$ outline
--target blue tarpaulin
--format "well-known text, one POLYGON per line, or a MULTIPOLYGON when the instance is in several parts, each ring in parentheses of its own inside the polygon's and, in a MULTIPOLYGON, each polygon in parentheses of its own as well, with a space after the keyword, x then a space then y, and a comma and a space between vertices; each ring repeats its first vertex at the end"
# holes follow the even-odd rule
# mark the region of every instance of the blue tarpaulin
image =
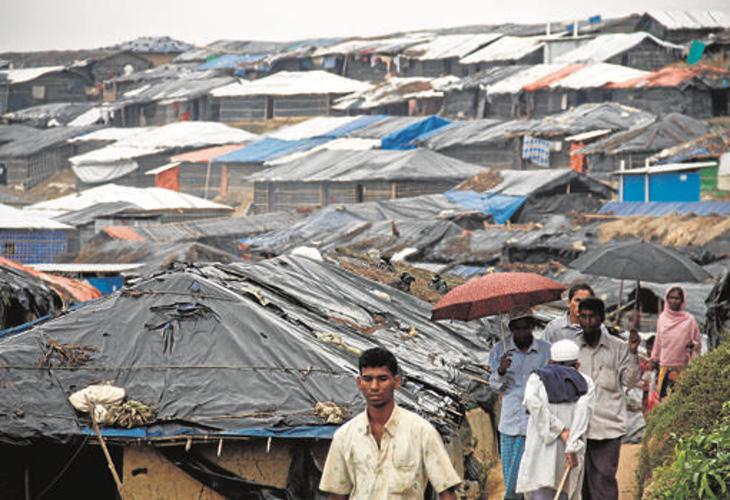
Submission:
POLYGON ((491 215, 496 223, 502 224, 508 221, 513 214, 524 204, 526 197, 522 196, 512 196, 488 192, 482 193, 477 193, 473 191, 449 191, 444 193, 448 200, 463 207, 479 211, 487 215, 491 215))
POLYGON ((381 149, 388 150, 400 150, 415 149, 416 145, 414 140, 418 137, 429 132, 443 127, 451 123, 451 120, 446 119, 434 115, 429 117, 387 135, 381 138, 381 149))
POLYGON ((651 202, 647 203, 639 202, 614 202, 613 201, 605 204, 598 212, 600 214, 613 214, 619 216, 660 216, 669 215, 674 213, 679 214, 714 215, 730 215, 730 202, 714 201, 688 202, 651 202))
MULTIPOLYGON (((107 438, 133 438, 146 439, 160 437, 205 435, 215 437, 236 437, 241 436, 266 438, 270 437, 296 439, 331 439, 338 426, 328 425, 317 426, 313 425, 305 425, 297 427, 287 427, 283 428, 273 427, 247 428, 219 431, 204 431, 198 428, 188 428, 176 429, 173 433, 165 432, 160 426, 140 427, 130 429, 110 428, 100 428, 102 435, 107 438)), ((85 425, 82 429, 82 433, 91 436, 96 436, 95 430, 85 425)))
POLYGON ((86 280, 89 284, 93 286, 103 294, 101 295, 107 295, 116 291, 120 289, 124 286, 124 278, 120 276, 108 276, 110 277, 105 277, 87 278, 86 280))
POLYGON ((235 69, 241 64, 249 63, 257 61, 265 57, 261 55, 249 55, 225 54, 210 60, 200 65, 198 69, 202 70, 219 69, 235 69))
POLYGON ((387 118, 387 115, 364 115, 346 124, 327 132, 324 136, 334 138, 338 138, 345 137, 358 130, 364 128, 387 118))
POLYGON ((317 137, 300 140, 285 140, 268 138, 255 142, 240 149, 215 158, 214 157, 213 162, 228 163, 261 163, 301 151, 305 151, 332 140, 327 137, 317 137))

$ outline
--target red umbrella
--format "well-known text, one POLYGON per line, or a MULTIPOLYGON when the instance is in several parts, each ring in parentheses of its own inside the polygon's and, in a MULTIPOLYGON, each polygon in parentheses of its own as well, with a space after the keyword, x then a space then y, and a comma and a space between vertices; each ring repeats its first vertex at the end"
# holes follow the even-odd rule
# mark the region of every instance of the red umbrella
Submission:
POLYGON ((534 273, 512 272, 490 274, 474 279, 452 290, 439 300, 432 310, 431 320, 452 319, 467 321, 497 314, 506 313, 544 303, 559 300, 562 293, 567 287, 553 280, 534 273))

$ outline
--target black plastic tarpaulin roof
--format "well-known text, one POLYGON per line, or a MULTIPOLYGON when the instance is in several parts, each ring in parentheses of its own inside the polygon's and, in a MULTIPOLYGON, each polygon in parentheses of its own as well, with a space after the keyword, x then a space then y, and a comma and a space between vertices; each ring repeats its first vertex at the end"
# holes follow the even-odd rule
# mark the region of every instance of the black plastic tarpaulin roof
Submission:
POLYGON ((486 323, 448 324, 429 322, 430 304, 338 268, 303 258, 284 258, 257 264, 200 267, 190 266, 151 277, 133 286, 0 343, 0 440, 21 445, 40 437, 63 441, 88 432, 88 421, 78 417, 66 398, 74 391, 105 380, 125 388, 129 397, 158 407, 158 421, 148 428, 127 430, 105 429, 104 434, 121 440, 186 434, 249 435, 252 430, 275 432, 310 425, 321 428, 323 423, 313 410, 317 402, 333 401, 353 416, 363 407, 353 379, 359 351, 378 344, 392 349, 400 359, 406 381, 398 396, 400 405, 419 412, 443 429, 457 423, 463 414, 464 371, 487 377, 478 365, 487 361, 487 342, 476 335, 486 323), (96 348, 90 361, 77 367, 37 365, 51 339, 63 344, 75 344, 96 348))

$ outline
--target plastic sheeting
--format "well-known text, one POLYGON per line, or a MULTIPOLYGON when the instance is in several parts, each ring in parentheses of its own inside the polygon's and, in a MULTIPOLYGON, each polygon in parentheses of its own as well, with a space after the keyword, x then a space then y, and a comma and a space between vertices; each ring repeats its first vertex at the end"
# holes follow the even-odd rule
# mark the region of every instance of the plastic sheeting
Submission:
POLYGON ((418 136, 432 132, 450 124, 452 121, 434 115, 397 131, 382 137, 381 142, 381 149, 388 150, 403 150, 416 148, 414 141, 418 136))
POLYGON ((366 150, 358 151, 336 150, 323 150, 249 176, 248 181, 285 182, 289 181, 308 182, 324 181, 339 182, 346 182, 372 180, 426 180, 430 181, 443 179, 454 180, 464 180, 483 171, 483 167, 468 163, 425 149, 415 149, 404 151, 366 150))
POLYGON ((324 424, 312 411, 317 401, 333 401, 355 416, 364 406, 354 381, 357 353, 376 344, 391 349, 400 360, 405 381, 397 396, 400 405, 424 415, 440 428, 456 428, 467 400, 465 371, 486 376, 478 366, 486 360, 489 344, 476 334, 486 323, 434 323, 429 320, 431 305, 412 296, 349 273, 337 267, 303 258, 284 258, 263 263, 207 267, 188 266, 141 281, 131 288, 102 299, 4 341, 0 359, 4 382, 0 388, 0 440, 20 444, 42 437, 64 441, 83 432, 84 422, 66 402, 67 393, 98 380, 109 380, 126 390, 129 397, 158 407, 157 435, 179 435, 191 432, 225 436, 227 432, 248 428, 277 427, 282 429, 324 424), (90 361, 69 371, 60 367, 37 370, 37 361, 49 339, 97 348, 90 361))
POLYGON ((213 161, 217 163, 261 163, 295 153, 308 150, 314 147, 328 142, 330 139, 326 137, 316 137, 299 140, 285 140, 269 138, 262 139, 240 149, 214 158, 213 161))
POLYGON ((527 198, 524 196, 515 196, 503 195, 495 193, 478 193, 471 191, 450 191, 444 194, 452 202, 464 207, 470 208, 491 216, 496 223, 502 224, 508 221, 517 210, 523 205, 527 198))

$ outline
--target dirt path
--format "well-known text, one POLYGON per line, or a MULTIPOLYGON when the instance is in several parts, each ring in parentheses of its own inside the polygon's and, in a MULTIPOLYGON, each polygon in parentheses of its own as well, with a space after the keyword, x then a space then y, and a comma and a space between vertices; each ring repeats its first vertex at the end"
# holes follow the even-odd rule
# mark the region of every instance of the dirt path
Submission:
MULTIPOLYGON (((619 500, 634 500, 636 493, 636 483, 635 472, 638 467, 640 444, 622 444, 617 476, 619 487, 619 500)), ((489 500, 498 500, 503 498, 504 488, 501 471, 501 463, 497 463, 494 467, 490 469, 488 477, 485 498, 489 500)))
POLYGON ((637 491, 637 487, 635 474, 638 468, 640 452, 640 444, 626 444, 622 445, 620 458, 617 475, 619 487, 619 500, 634 500, 637 491))

